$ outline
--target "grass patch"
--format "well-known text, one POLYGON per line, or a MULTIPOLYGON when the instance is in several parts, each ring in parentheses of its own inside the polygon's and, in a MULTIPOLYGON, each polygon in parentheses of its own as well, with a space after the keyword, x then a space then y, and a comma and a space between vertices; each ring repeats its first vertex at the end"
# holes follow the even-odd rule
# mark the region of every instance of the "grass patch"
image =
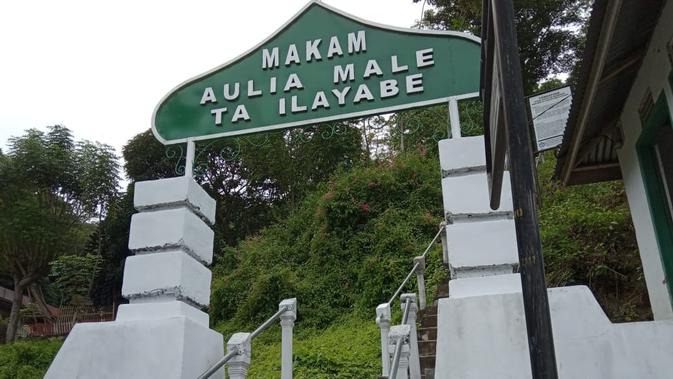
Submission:
POLYGON ((48 368, 63 342, 61 338, 52 338, 48 339, 41 339, 18 341, 14 343, 4 345, 0 345, 0 379, 36 379, 43 378, 48 368))
MULTIPOLYGON (((321 331, 316 329, 302 330, 300 324, 295 324, 295 337, 293 343, 294 367, 294 378, 300 379, 355 378, 373 378, 380 375, 380 362, 379 331, 373 319, 367 320, 351 316, 321 331)), ((258 337, 253 343, 251 367, 248 378, 280 378, 280 356, 281 352, 280 335, 280 327, 276 326, 258 337)))

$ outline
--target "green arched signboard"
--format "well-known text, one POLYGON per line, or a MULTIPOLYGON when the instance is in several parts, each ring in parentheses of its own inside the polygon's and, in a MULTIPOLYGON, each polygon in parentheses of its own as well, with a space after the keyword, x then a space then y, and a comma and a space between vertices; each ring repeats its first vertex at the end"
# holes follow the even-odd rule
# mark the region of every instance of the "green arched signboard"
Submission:
POLYGON ((464 33, 403 29, 374 24, 344 13, 318 1, 312 1, 268 39, 234 60, 185 82, 166 95, 157 106, 153 115, 152 128, 157 139, 166 144, 246 134, 377 114, 447 102, 451 98, 474 97, 479 87, 480 39, 464 33))

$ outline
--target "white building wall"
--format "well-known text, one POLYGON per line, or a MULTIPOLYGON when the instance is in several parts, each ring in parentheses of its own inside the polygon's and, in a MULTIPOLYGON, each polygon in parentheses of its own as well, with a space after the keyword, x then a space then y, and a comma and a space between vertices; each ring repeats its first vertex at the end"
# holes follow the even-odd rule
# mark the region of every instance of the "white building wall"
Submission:
MULTIPOLYGON (((655 31, 645 59, 625 104, 621 120, 624 133, 624 143, 619 153, 619 159, 629 205, 631 212, 638 244, 651 305, 656 320, 673 319, 673 311, 658 246, 635 146, 641 134, 642 127, 638 109, 649 87, 655 103, 668 82, 668 76, 671 70, 671 65, 668 59, 666 46, 673 36, 673 2, 669 1, 664 8, 659 23, 655 31)), ((673 99, 669 98, 669 107, 673 103, 673 99)))

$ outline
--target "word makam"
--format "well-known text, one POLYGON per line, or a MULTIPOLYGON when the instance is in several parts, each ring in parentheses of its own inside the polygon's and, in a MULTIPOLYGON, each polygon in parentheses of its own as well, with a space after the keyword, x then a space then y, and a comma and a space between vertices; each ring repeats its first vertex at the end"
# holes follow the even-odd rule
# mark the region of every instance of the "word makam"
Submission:
MULTIPOLYGON (((342 87, 315 91, 309 103, 301 104, 298 96, 291 93, 304 89, 304 85, 298 73, 290 73, 280 81, 279 75, 270 77, 263 87, 254 80, 248 80, 244 94, 250 99, 262 96, 283 93, 278 99, 277 113, 282 116, 289 114, 328 109, 335 104, 342 106, 349 102, 354 104, 395 97, 402 91, 406 94, 423 93, 423 73, 405 75, 401 83, 396 79, 381 80, 373 89, 367 84, 359 84, 356 89, 346 85, 342 87)), ((302 55, 295 44, 290 44, 281 56, 279 47, 262 50, 262 70, 277 70, 314 61, 323 61, 323 56, 330 59, 346 55, 337 36, 332 36, 327 44, 326 50, 321 48, 323 39, 307 40, 302 55)), ((354 63, 333 65, 332 82, 336 85, 343 85, 356 80, 356 76, 366 79, 373 77, 382 77, 385 73, 377 59, 369 59, 364 67, 356 67, 354 63)), ((205 88, 200 101, 201 106, 216 104, 223 100, 228 103, 234 103, 242 99, 241 82, 224 83, 219 94, 211 87, 205 88)), ((367 47, 365 30, 347 34, 347 55, 366 53, 367 47)), ((415 51, 415 67, 419 69, 434 66, 433 48, 415 51)), ((232 124, 250 120, 250 115, 245 104, 236 104, 230 120, 232 124)), ((409 65, 400 63, 397 55, 390 55, 388 74, 399 74, 409 71, 409 65)), ((222 126, 224 117, 229 113, 229 107, 220 107, 210 111, 216 126, 222 126)))

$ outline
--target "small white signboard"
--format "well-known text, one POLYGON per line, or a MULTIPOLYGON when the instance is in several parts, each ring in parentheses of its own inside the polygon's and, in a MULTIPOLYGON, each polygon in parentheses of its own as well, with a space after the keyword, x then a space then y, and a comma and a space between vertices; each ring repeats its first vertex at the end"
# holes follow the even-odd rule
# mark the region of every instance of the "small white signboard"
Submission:
POLYGON ((529 103, 536 139, 538 152, 555 148, 561 144, 572 101, 572 96, 570 87, 564 87, 529 97, 529 103))

